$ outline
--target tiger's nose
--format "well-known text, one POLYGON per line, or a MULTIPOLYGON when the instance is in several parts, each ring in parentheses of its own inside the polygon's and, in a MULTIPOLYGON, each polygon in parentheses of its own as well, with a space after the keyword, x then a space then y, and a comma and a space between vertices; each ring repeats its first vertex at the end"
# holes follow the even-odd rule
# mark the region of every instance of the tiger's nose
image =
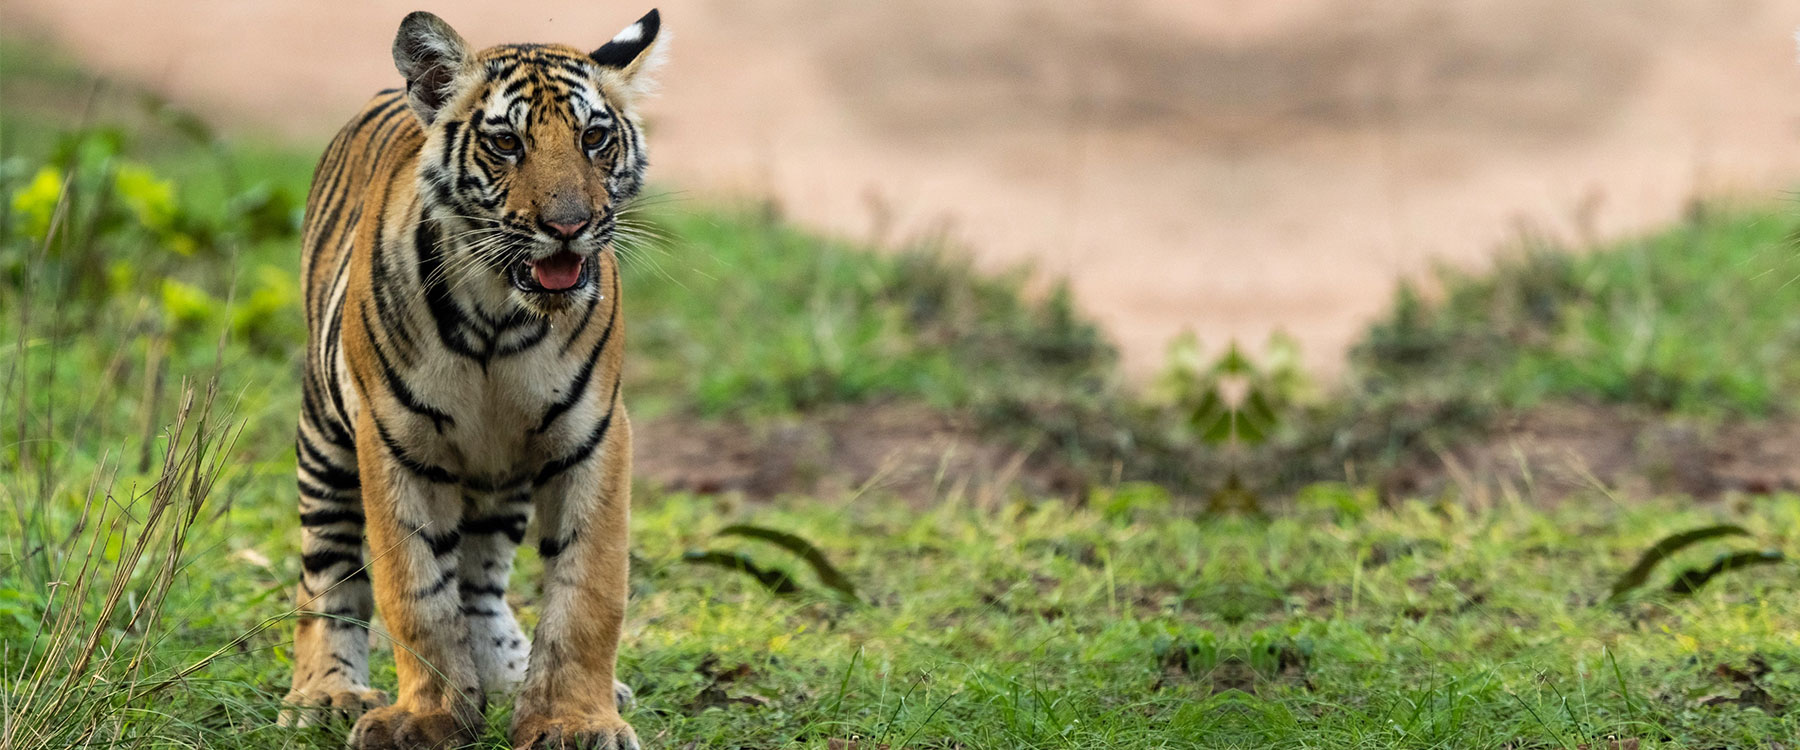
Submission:
POLYGON ((574 238, 581 230, 587 226, 591 219, 591 215, 581 215, 577 216, 564 216, 546 219, 541 222, 545 228, 556 238, 566 240, 574 238))

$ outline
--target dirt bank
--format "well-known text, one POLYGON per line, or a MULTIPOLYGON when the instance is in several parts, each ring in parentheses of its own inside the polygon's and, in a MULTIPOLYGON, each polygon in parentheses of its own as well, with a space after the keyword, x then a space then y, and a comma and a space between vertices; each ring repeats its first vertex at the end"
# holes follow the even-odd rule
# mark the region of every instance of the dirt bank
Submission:
MULTIPOLYGON (((772 194, 791 215, 822 228, 885 242, 946 230, 995 267, 1023 261, 1071 279, 1083 304, 1113 330, 1136 374, 1153 369, 1169 336, 1190 327, 1214 344, 1232 336, 1258 341, 1276 327, 1295 333, 1319 371, 1333 371, 1349 341, 1386 302, 1395 280, 1441 262, 1476 265, 1524 227, 1570 238, 1615 237, 1669 220, 1695 194, 1733 193, 1774 200, 1800 175, 1800 80, 1792 44, 1800 0, 1607 0, 1574 4, 1552 0, 1298 0, 1287 2, 1160 0, 981 3, 671 0, 662 9, 676 39, 663 97, 653 106, 656 174, 696 195, 772 194)), ((241 126, 320 142, 372 90, 395 82, 387 50, 396 21, 417 3, 318 4, 288 0, 255 3, 2 0, 4 33, 50 36, 99 69, 145 83, 241 126)), ((430 2, 476 44, 526 39, 597 44, 644 9, 624 4, 430 2)))

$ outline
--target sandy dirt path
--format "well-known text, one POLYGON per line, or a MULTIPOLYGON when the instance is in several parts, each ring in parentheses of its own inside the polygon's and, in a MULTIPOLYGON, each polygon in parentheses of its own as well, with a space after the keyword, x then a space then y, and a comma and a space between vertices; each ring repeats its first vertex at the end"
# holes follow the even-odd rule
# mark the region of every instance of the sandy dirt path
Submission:
MULTIPOLYGON (((668 0, 661 9, 675 40, 663 96, 652 105, 655 175, 697 199, 716 194, 772 195, 790 216, 833 232, 890 244, 947 230, 990 268, 1026 261, 1072 282, 1081 304, 1110 328, 1135 375, 1153 372, 1171 335, 1191 328, 1213 347, 1234 336, 1255 344, 1276 328, 1295 334, 1316 371, 1333 373, 1356 333, 1388 303, 1395 281, 1442 262, 1476 268, 1524 228, 1569 239, 1618 237, 1674 218, 1694 195, 1736 194, 1774 201, 1800 177, 1800 84, 1792 33, 1800 23, 1800 0, 1285 0, 1061 0, 1055 3, 898 0, 883 2, 668 0)), ((387 52, 397 20, 419 3, 207 2, 0 0, 0 31, 49 38, 101 70, 151 86, 246 131, 321 142, 372 90, 396 83, 387 52)), ((595 45, 645 9, 622 3, 440 1, 426 4, 477 44, 536 39, 595 45)))

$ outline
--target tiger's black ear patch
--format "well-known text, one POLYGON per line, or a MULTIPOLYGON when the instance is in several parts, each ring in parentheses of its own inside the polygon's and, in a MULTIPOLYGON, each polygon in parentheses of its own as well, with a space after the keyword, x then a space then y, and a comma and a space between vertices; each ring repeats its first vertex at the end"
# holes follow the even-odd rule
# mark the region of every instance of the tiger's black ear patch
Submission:
POLYGON ((651 45, 655 40, 660 27, 660 15, 658 9, 652 9, 640 19, 620 32, 607 43, 590 53, 590 58, 601 66, 622 69, 630 67, 651 45))

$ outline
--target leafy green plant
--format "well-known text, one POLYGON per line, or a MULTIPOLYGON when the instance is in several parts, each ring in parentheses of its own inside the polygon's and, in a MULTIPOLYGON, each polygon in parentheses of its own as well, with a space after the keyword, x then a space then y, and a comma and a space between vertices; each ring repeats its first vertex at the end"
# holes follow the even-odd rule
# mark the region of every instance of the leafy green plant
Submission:
MULTIPOLYGON (((1619 577, 1612 587, 1609 600, 1616 601, 1645 584, 1656 566, 1684 548, 1706 541, 1731 536, 1751 536, 1750 532, 1742 527, 1734 524, 1723 524, 1698 528, 1673 534, 1660 540, 1645 551, 1634 566, 1619 577)), ((1786 558, 1781 552, 1773 550, 1724 552, 1707 568, 1691 568, 1683 570, 1666 589, 1669 593, 1677 595, 1690 595, 1721 573, 1741 568, 1784 562, 1786 558)))
MULTIPOLYGON (((851 601, 859 600, 854 584, 814 545, 797 535, 770 528, 745 524, 734 524, 716 532, 719 537, 738 537, 768 543, 797 556, 812 569, 822 585, 851 601)), ((748 554, 719 550, 692 550, 683 555, 685 562, 735 570, 749 575, 770 591, 779 594, 793 594, 804 589, 785 571, 759 566, 748 554)))
POLYGON ((1210 363, 1203 358, 1197 338, 1189 332, 1171 342, 1167 365, 1157 381, 1155 399, 1178 417, 1192 439, 1217 449, 1224 458, 1224 477, 1208 494, 1208 510, 1219 513, 1258 511, 1263 500, 1249 470, 1256 450, 1273 441, 1299 408, 1313 397, 1312 385, 1301 369, 1296 341, 1282 334, 1272 335, 1265 350, 1264 364, 1256 364, 1234 340, 1210 363))

